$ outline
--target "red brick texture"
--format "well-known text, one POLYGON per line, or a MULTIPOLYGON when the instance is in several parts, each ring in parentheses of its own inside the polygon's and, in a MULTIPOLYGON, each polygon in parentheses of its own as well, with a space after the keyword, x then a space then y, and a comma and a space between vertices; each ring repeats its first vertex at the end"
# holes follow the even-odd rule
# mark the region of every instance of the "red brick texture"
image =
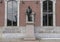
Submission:
POLYGON ((60 26, 60 0, 56 0, 56 26, 60 26))
POLYGON ((4 26, 5 16, 5 5, 4 0, 2 0, 2 3, 0 3, 0 26, 4 26))
MULTIPOLYGON (((19 25, 21 26, 25 26, 26 24, 26 13, 25 15, 27 7, 30 6, 35 13, 36 13, 35 18, 35 26, 40 26, 41 24, 41 8, 40 3, 39 1, 37 5, 36 2, 37 1, 24 1, 25 4, 22 4, 22 2, 20 2, 19 13, 20 11, 19 16, 19 25)), ((4 0, 1 0, 4 2, 0 3, 0 26, 4 26, 5 22, 4 24, 5 20, 5 5, 4 0)), ((55 13, 56 17, 56 26, 60 26, 60 0, 56 0, 56 15, 55 13)))
POLYGON ((35 26, 40 26, 40 22, 41 18, 40 19, 41 14, 40 16, 41 12, 40 9, 41 11, 40 7, 40 3, 39 1, 37 5, 36 2, 37 1, 24 1, 25 4, 24 5, 21 1, 20 4, 20 26, 25 26, 26 24, 26 10, 29 5, 32 9, 32 12, 33 10, 36 14, 35 15, 35 26))

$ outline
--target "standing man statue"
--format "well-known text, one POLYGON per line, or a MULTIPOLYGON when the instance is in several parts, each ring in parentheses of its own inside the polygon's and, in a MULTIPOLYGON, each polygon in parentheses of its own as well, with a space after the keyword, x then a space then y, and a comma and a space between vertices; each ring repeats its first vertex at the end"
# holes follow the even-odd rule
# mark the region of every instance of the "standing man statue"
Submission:
POLYGON ((28 21, 32 21, 32 16, 31 18, 32 10, 29 5, 26 11, 26 13, 28 17, 28 21))

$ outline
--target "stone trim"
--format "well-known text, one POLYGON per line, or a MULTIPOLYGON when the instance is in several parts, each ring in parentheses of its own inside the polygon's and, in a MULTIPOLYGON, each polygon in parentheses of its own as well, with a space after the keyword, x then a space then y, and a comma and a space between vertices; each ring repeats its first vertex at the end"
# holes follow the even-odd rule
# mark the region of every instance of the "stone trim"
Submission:
POLYGON ((60 33, 60 27, 34 27, 35 29, 34 28, 35 32, 36 33, 60 33))

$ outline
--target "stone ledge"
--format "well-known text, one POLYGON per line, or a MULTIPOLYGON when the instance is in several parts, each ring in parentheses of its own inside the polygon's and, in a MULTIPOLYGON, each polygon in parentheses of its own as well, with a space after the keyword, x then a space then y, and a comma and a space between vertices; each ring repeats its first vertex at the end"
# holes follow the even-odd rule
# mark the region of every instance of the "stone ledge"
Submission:
POLYGON ((60 39, 60 33, 35 33, 35 37, 39 39, 60 39))
POLYGON ((35 33, 60 33, 60 27, 35 27, 35 33))
POLYGON ((25 27, 21 26, 22 27, 0 27, 0 33, 25 33, 26 29, 25 31, 25 27))
POLYGON ((20 28, 16 28, 15 26, 15 28, 11 27, 12 28, 5 28, 3 29, 3 33, 21 33, 21 29, 20 28))
POLYGON ((21 33, 2 33, 1 36, 1 38, 6 39, 13 39, 24 38, 25 36, 25 34, 21 33))

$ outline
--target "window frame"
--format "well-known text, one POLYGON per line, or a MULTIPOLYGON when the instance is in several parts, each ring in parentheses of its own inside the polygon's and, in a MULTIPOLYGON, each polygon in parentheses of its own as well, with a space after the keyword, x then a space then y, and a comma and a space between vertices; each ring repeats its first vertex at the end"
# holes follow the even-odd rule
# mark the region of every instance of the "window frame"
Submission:
POLYGON ((47 0, 43 1, 43 20, 44 21, 44 17, 46 17, 45 19, 47 20, 44 22, 43 23, 43 26, 53 26, 53 22, 51 25, 49 21, 49 19, 50 21, 49 16, 52 16, 52 23, 53 21, 53 8, 52 10, 53 7, 54 6, 51 7, 52 11, 51 9, 50 11, 48 3, 49 4, 48 2, 52 2, 51 6, 52 4, 53 6, 53 3, 52 1, 45 1, 47 0), (44 9, 45 6, 44 7, 44 3, 46 6, 46 9, 44 9), (46 3, 47 4, 45 4, 45 3, 46 3), (44 16, 44 15, 45 15, 46 16, 44 16), (45 22, 46 22, 46 23, 45 24, 45 22))
POLYGON ((40 0, 40 2, 41 6, 40 4, 41 10, 41 27, 55 27, 56 25, 55 13, 55 6, 56 0, 51 0, 53 3, 53 26, 43 26, 43 7, 42 9, 43 5, 43 1, 46 1, 44 0, 40 0))
POLYGON ((19 27, 19 12, 20 14, 19 10, 20 0, 14 0, 17 1, 17 7, 18 5, 17 12, 17 26, 7 26, 7 8, 8 6, 7 5, 8 1, 11 1, 9 0, 5 0, 5 22, 4 20, 5 24, 5 27, 19 27))

